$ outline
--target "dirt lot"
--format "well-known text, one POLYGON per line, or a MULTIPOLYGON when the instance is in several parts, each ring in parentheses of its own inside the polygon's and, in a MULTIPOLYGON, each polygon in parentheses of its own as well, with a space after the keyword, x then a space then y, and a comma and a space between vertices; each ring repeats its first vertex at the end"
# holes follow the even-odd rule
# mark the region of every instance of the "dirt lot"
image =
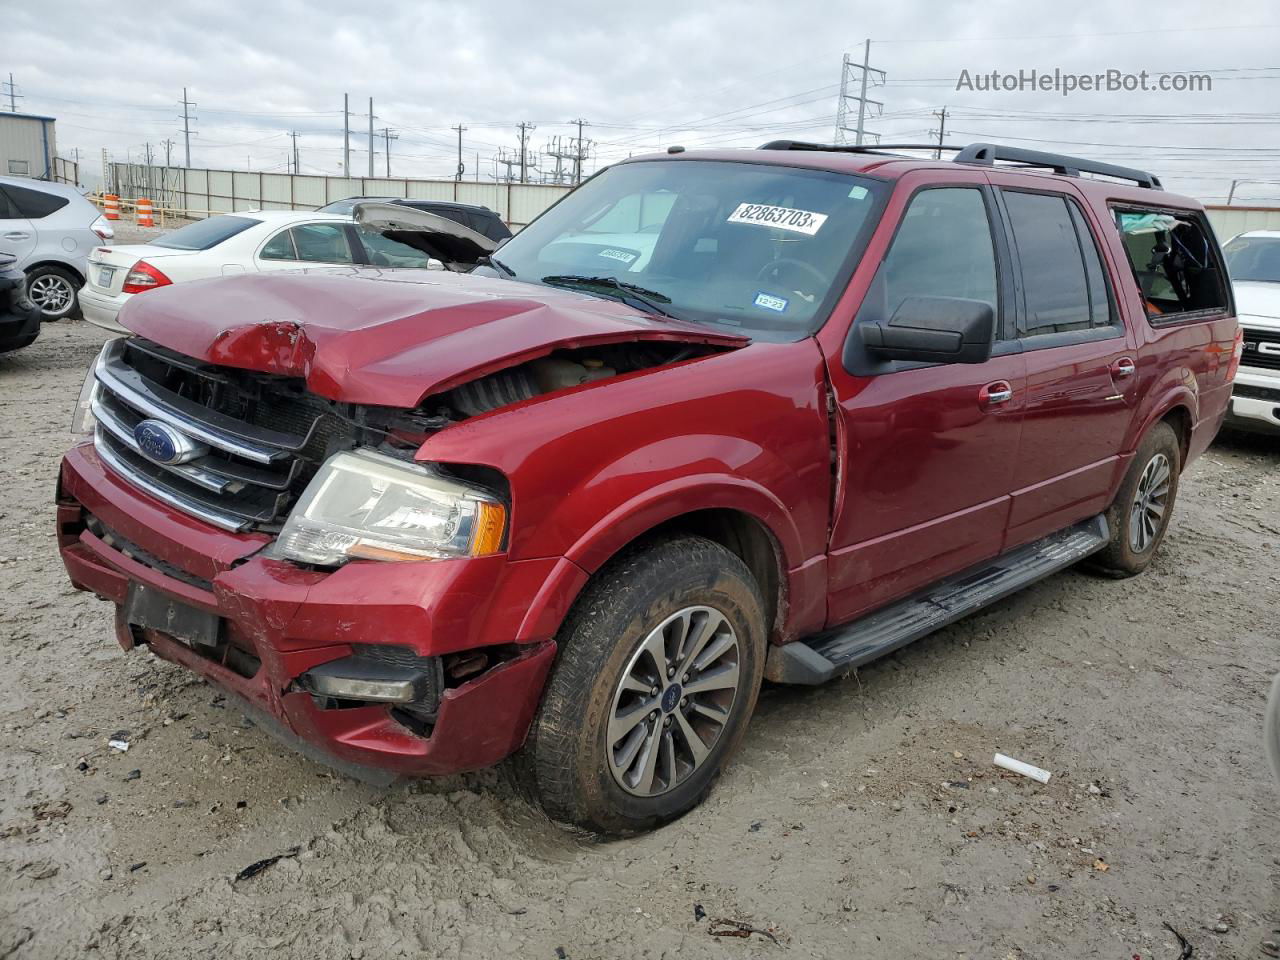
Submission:
POLYGON ((767 689, 739 757, 703 808, 649 837, 604 844, 562 832, 519 798, 503 772, 382 790, 352 781, 287 751, 230 708, 212 688, 143 652, 123 655, 111 635, 109 606, 69 588, 54 550, 52 488, 72 404, 101 336, 83 324, 57 323, 30 349, 0 359, 0 589, 7 601, 0 652, 0 958, 123 957, 347 957, 693 958, 798 957, 1177 958, 1181 950, 1165 922, 1185 936, 1198 958, 1267 956, 1263 941, 1280 939, 1276 797, 1259 744, 1261 714, 1280 645, 1280 444, 1225 437, 1186 476, 1172 531, 1157 565, 1142 578, 1117 583, 1070 571, 825 689, 767 689), (990 762, 997 749, 1054 771, 1047 786, 999 772, 990 762), (719 919, 740 921, 765 933, 712 937, 719 919), (233 880, 245 866, 279 853, 287 856, 250 879, 233 880), (123 754, 106 742, 121 730, 131 744, 123 754))

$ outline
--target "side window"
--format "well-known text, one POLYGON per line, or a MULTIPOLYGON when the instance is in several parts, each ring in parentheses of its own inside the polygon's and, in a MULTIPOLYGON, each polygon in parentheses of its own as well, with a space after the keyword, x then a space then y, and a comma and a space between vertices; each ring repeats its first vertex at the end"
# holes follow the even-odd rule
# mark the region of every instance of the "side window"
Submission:
POLYGON ((18 215, 33 220, 41 219, 65 207, 70 200, 66 197, 8 184, 4 189, 13 205, 17 208, 18 215))
POLYGON ((294 247, 291 230, 284 230, 277 234, 266 243, 259 255, 260 259, 273 260, 298 260, 294 247))
POLYGON ((24 219, 15 206, 9 199, 3 188, 0 188, 0 220, 13 219, 24 219))
POLYGON ((1110 289, 1095 238, 1082 212, 1074 202, 1068 202, 1068 207, 1076 232, 1084 262, 1087 286, 1089 294, 1091 327, 1102 327, 1115 325, 1116 321, 1110 289))
POLYGON ((1022 337, 1090 329, 1093 324, 1090 283, 1087 274, 1082 245, 1066 199, 1061 196, 1004 191, 1002 195, 1008 212, 1022 274, 1025 300, 1025 316, 1020 319, 1018 333, 1022 337))
POLYGON ((355 259, 349 244, 345 227, 341 224, 313 223, 296 226, 290 231, 299 261, 322 263, 351 264, 355 259))
POLYGON ((1156 322, 1161 318, 1176 319, 1178 314, 1207 310, 1224 310, 1227 300, 1225 281, 1213 242, 1196 214, 1123 208, 1115 211, 1117 225, 1149 318, 1156 322))
POLYGON ((904 300, 910 297, 949 297, 985 301, 997 309, 996 262, 988 215, 982 193, 976 188, 927 188, 912 199, 869 294, 878 305, 881 320, 890 320, 904 300))
POLYGON ((428 255, 422 251, 390 238, 375 230, 362 225, 358 227, 360 240, 371 264, 388 267, 408 267, 427 268, 429 259, 428 255))

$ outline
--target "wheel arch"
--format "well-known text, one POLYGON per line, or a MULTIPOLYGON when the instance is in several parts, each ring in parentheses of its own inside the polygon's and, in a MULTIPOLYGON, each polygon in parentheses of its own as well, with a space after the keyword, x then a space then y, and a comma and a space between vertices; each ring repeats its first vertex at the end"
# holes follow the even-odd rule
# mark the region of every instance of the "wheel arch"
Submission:
POLYGON ((68 272, 83 286, 86 281, 85 275, 73 265, 67 262, 53 259, 44 259, 25 266, 22 271, 28 275, 43 267, 54 267, 68 272))
POLYGON ((554 636, 588 584, 614 559, 657 539, 682 534, 698 535, 719 544, 741 559, 757 581, 766 604, 765 614, 767 633, 772 637, 786 635, 786 624, 790 611, 790 559, 783 536, 759 511, 740 504, 718 504, 688 509, 659 497, 654 502, 665 509, 653 509, 654 504, 635 504, 621 516, 616 511, 581 538, 567 554, 559 585, 546 593, 559 599, 555 603, 538 602, 528 614, 520 631, 521 638, 554 636))

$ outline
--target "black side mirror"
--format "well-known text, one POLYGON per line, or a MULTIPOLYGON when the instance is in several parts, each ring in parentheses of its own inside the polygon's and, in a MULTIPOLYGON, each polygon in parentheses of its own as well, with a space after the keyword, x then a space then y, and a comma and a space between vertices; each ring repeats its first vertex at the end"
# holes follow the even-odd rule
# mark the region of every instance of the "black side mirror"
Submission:
POLYGON ((990 358, 996 316, 991 305, 983 301, 945 297, 909 297, 905 298, 886 325, 864 322, 857 325, 859 336, 868 351, 880 359, 922 362, 958 363, 982 363, 990 358))

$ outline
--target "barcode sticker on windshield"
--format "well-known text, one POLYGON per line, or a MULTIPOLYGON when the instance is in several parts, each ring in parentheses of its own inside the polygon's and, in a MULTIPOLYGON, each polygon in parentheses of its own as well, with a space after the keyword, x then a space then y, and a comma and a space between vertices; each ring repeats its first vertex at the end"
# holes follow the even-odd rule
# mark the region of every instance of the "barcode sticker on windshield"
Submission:
POLYGON ((728 218, 726 222, 759 225, 801 233, 811 236, 815 235, 827 220, 827 215, 819 213, 783 207, 749 203, 741 203, 728 218))

